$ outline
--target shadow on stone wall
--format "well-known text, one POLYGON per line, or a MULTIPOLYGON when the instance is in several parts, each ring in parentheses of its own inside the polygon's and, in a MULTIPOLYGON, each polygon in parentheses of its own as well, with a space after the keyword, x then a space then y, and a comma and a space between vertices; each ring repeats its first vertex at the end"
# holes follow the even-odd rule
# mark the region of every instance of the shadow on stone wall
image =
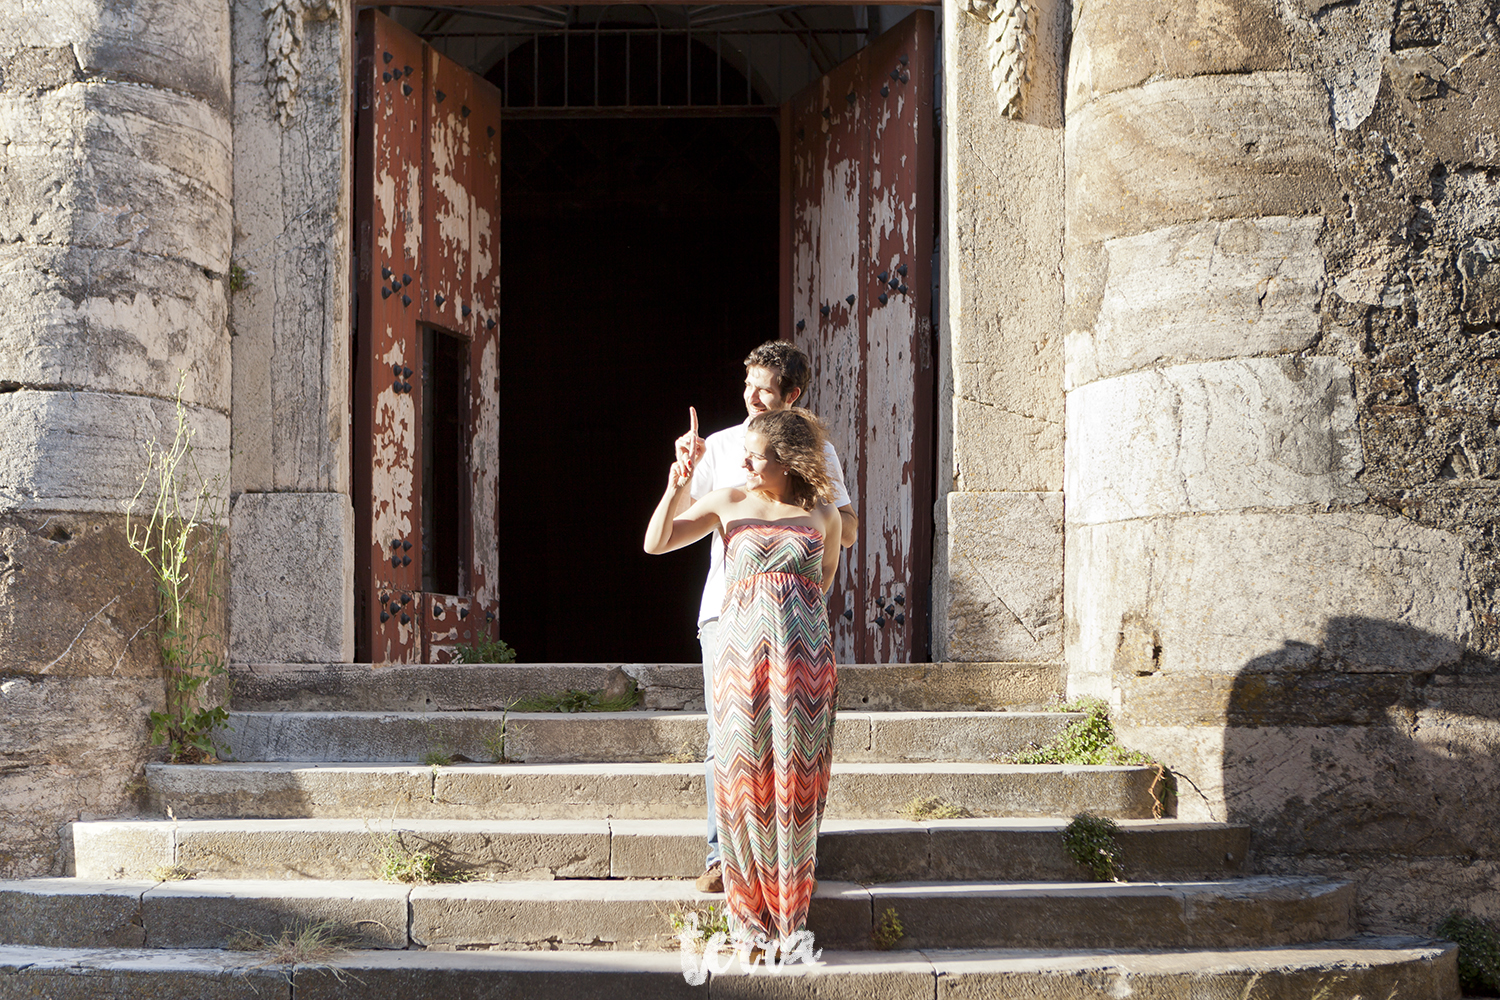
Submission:
MULTIPOLYGON (((1457 907, 1500 916, 1500 661, 1470 652, 1448 638, 1396 622, 1362 617, 1331 618, 1321 645, 1293 642, 1250 661, 1234 676, 1192 678, 1209 698, 1186 698, 1202 717, 1169 722, 1150 710, 1148 702, 1167 697, 1172 675, 1158 675, 1142 686, 1126 681, 1125 699, 1141 733, 1160 726, 1222 726, 1222 814, 1218 817, 1251 826, 1257 866, 1261 871, 1319 873, 1355 878, 1361 885, 1361 920, 1367 930, 1425 930, 1447 910, 1457 907), (1169 682, 1152 698, 1139 696, 1164 681, 1169 682)), ((1170 761, 1170 747, 1161 744, 1155 751, 1170 761)))

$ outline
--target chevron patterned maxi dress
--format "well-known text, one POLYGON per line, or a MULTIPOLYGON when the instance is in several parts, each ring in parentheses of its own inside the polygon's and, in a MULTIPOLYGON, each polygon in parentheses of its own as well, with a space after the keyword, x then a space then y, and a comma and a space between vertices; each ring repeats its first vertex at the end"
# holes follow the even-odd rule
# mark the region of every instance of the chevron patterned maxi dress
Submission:
POLYGON ((780 941, 805 927, 812 889, 817 836, 829 786, 837 681, 827 612, 820 586, 823 539, 817 529, 795 525, 753 524, 736 527, 727 537, 726 593, 719 624, 720 649, 714 676, 716 740, 716 804, 727 906, 735 939, 747 943, 780 941))

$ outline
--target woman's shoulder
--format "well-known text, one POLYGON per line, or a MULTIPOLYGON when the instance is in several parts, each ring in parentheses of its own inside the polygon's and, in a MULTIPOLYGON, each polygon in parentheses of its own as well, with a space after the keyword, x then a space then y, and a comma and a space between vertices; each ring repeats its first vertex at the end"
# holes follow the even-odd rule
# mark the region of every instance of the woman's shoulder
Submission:
POLYGON ((725 487, 710 492, 703 497, 703 501, 718 505, 722 505, 743 503, 749 496, 748 492, 740 487, 725 487))

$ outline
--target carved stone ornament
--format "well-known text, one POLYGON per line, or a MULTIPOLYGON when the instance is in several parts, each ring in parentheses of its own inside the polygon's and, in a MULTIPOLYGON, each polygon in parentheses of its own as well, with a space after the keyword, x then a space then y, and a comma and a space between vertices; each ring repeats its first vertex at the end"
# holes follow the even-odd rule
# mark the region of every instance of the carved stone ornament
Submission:
POLYGON ((1019 117, 1031 83, 1031 61, 1036 32, 1037 4, 1026 0, 960 0, 967 12, 988 22, 986 59, 1002 115, 1019 117))
POLYGON ((307 20, 323 21, 338 17, 339 0, 264 0, 263 15, 266 19, 265 47, 267 63, 266 86, 276 106, 281 125, 285 126, 293 115, 300 83, 303 38, 307 20))

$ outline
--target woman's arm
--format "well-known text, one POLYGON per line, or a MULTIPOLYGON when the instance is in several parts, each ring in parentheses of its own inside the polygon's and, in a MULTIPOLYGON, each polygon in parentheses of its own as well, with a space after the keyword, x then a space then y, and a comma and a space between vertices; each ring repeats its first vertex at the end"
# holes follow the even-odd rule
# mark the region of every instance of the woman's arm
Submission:
POLYGON ((716 491, 683 509, 689 498, 688 493, 691 476, 687 474, 681 463, 674 463, 669 473, 668 485, 649 522, 643 548, 649 554, 663 554, 693 543, 710 533, 720 525, 719 507, 727 490, 716 491))
POLYGON ((843 520, 840 512, 830 504, 823 504, 816 510, 821 519, 824 538, 822 561, 822 579, 821 588, 825 595, 830 590, 836 577, 842 548, 840 538, 843 520))

